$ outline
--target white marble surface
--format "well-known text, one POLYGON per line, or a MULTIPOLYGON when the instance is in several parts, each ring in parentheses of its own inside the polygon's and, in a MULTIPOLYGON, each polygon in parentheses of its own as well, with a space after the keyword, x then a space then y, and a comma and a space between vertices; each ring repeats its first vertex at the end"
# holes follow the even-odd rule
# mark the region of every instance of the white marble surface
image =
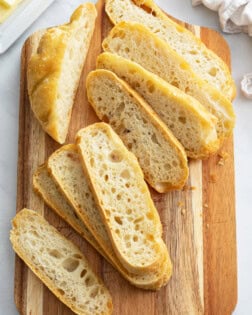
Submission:
MULTIPOLYGON (((1 203, 0 220, 0 315, 13 315, 17 314, 13 298, 13 283, 14 255, 10 247, 9 238, 10 220, 15 213, 16 195, 16 181, 18 133, 19 75, 19 63, 20 51, 25 38, 35 30, 66 21, 72 11, 82 1, 74 0, 56 0, 52 6, 31 26, 5 54, 0 56, 0 143, 1 147, 0 162, 0 199, 1 203)), ((247 100, 240 94, 239 83, 244 73, 252 71, 252 39, 244 34, 225 36, 231 48, 233 73, 238 89, 238 95, 234 103, 237 116, 237 124, 235 130, 235 156, 236 178, 237 231, 238 249, 238 283, 239 287, 238 298, 238 303, 234 315, 245 315, 252 314, 252 275, 251 271, 252 261, 252 230, 251 226, 252 216, 251 206, 252 202, 252 116, 252 101, 247 100)), ((214 28, 219 30, 218 21, 216 14, 202 7, 192 8, 190 0, 169 1, 165 0, 157 0, 158 4, 165 10, 179 19, 183 19, 191 23, 198 24, 214 28)))

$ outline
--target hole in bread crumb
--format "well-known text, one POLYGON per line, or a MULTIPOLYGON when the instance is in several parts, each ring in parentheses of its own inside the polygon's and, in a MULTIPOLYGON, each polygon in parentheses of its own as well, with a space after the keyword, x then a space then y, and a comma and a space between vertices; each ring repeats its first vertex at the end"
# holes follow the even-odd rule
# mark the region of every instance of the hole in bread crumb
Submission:
POLYGON ((148 234, 146 237, 146 239, 150 241, 154 241, 154 236, 152 234, 148 234))
POLYGON ((134 235, 133 237, 133 241, 136 242, 138 241, 138 236, 134 235))
POLYGON ((127 242, 126 245, 127 248, 130 248, 131 247, 131 243, 129 242, 127 242))
POLYGON ((90 298, 95 298, 97 296, 98 292, 98 288, 97 287, 93 289, 90 293, 90 298))
POLYGON ((121 194, 119 194, 116 196, 117 200, 121 200, 121 194))
POLYGON ((179 83, 178 82, 174 80, 174 82, 173 80, 170 84, 178 88, 179 88, 179 83))
POLYGON ((90 162, 91 167, 94 167, 94 158, 92 158, 91 157, 90 162))
POLYGON ((73 257, 78 259, 82 259, 82 256, 79 254, 74 254, 73 257))
POLYGON ((179 164, 175 161, 172 161, 172 165, 175 167, 179 166, 177 165, 179 164))
POLYGON ((120 151, 118 150, 114 150, 110 153, 109 157, 112 162, 117 163, 122 161, 122 156, 120 151))
POLYGON ((144 220, 144 217, 142 216, 134 220, 134 223, 138 223, 144 220))
POLYGON ((116 191, 116 190, 113 186, 111 189, 112 194, 113 193, 117 192, 116 191))
POLYGON ((115 215, 114 220, 120 225, 124 224, 123 223, 120 217, 116 216, 115 215))
POLYGON ((115 232, 117 235, 120 235, 120 230, 118 229, 116 229, 115 232))
POLYGON ((152 212, 148 212, 146 215, 149 220, 153 220, 154 218, 154 214, 152 212))
POLYGON ((152 93, 155 91, 155 87, 151 81, 149 80, 146 82, 147 86, 149 92, 152 93))
POLYGON ((195 50, 192 50, 188 52, 192 55, 197 55, 199 53, 195 50))
POLYGON ((208 72, 211 76, 215 77, 217 73, 217 68, 213 67, 214 68, 211 68, 208 72))
POLYGON ((86 287, 87 286, 92 286, 94 283, 94 279, 90 276, 88 276, 85 280, 86 287))
POLYGON ((157 144, 160 145, 155 134, 154 133, 151 137, 152 142, 157 144))
POLYGON ((126 212, 128 215, 132 213, 132 210, 131 209, 127 209, 126 212))
POLYGON ((106 215, 108 216, 112 215, 111 214, 110 210, 105 210, 106 215))
POLYGON ((83 269, 80 274, 81 279, 82 278, 86 275, 87 271, 86 269, 83 269))
POLYGON ((167 162, 164 166, 164 167, 167 171, 171 170, 171 165, 168 163, 167 162))
POLYGON ((102 101, 102 98, 100 97, 98 97, 98 101, 102 101))
POLYGON ((104 180, 107 182, 109 178, 110 177, 106 174, 104 177, 104 180))
POLYGON ((61 295, 64 295, 65 293, 65 291, 61 289, 58 289, 58 293, 61 295))
POLYGON ((130 174, 129 170, 123 170, 120 175, 121 177, 125 179, 129 179, 130 178, 130 174))
POLYGON ((181 122, 182 124, 186 124, 186 117, 179 116, 181 117, 178 118, 179 122, 181 122))
POLYGON ((50 256, 55 258, 58 259, 62 257, 62 255, 58 250, 54 249, 53 250, 49 250, 48 252, 50 256))
POLYGON ((69 272, 73 272, 74 271, 77 269, 79 265, 79 261, 75 259, 71 258, 68 258, 64 260, 62 264, 63 268, 69 272))
POLYGON ((124 238, 126 241, 130 239, 130 234, 129 236, 128 234, 124 236, 124 238))

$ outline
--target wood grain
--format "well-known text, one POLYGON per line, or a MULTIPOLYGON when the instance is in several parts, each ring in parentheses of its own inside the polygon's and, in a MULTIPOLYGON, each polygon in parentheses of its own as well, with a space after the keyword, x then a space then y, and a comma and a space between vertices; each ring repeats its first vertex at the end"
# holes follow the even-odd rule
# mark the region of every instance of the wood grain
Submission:
MULTIPOLYGON (((169 315, 192 315, 196 314, 227 315, 231 313, 235 306, 237 297, 235 215, 233 144, 231 138, 224 146, 222 150, 230 154, 223 167, 218 164, 220 157, 216 155, 205 161, 190 161, 190 177, 186 186, 195 188, 161 195, 151 190, 154 201, 160 214, 164 232, 164 238, 170 252, 174 267, 172 278, 166 287, 157 292, 148 292, 135 288, 127 283, 99 254, 46 206, 33 191, 31 183, 33 172, 59 145, 43 132, 31 111, 26 86, 26 68, 33 44, 30 39, 25 44, 22 52, 21 69, 19 135, 18 181, 17 194, 17 212, 24 207, 32 208, 38 211, 63 234, 78 245, 91 263, 94 269, 103 279, 112 294, 114 306, 114 314, 123 315, 169 315)), ((16 256, 15 279, 15 299, 17 307, 21 314, 28 315, 68 315, 73 314, 67 307, 57 300, 49 290, 31 273, 20 259, 16 256)), ((112 26, 104 13, 104 1, 98 1, 97 8, 99 13, 96 24, 96 28, 76 96, 67 142, 73 142, 75 134, 80 128, 97 121, 97 117, 88 103, 85 90, 85 82, 87 73, 95 67, 96 56, 100 53, 102 40, 112 26)), ((209 29, 183 24, 189 29, 202 38, 206 45, 217 53, 230 65, 230 57, 229 50, 223 38, 217 33, 209 29)))

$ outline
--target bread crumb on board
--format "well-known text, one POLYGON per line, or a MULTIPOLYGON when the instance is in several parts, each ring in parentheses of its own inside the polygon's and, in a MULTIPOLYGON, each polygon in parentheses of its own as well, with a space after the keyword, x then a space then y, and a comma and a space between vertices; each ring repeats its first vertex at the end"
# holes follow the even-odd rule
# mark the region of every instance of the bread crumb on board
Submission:
POLYGON ((217 165, 222 166, 224 166, 226 161, 228 160, 229 156, 229 154, 227 152, 223 151, 219 152, 218 155, 219 159, 218 160, 217 165))
POLYGON ((209 208, 208 204, 206 203, 204 203, 203 207, 205 208, 209 208))
POLYGON ((186 209, 184 208, 181 209, 181 214, 184 216, 186 213, 186 209))

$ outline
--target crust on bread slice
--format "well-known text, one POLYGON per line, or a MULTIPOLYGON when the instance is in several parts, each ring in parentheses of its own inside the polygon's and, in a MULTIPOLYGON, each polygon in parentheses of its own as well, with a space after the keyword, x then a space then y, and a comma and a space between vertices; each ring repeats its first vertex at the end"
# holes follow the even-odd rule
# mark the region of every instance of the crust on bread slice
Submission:
POLYGON ((97 14, 95 6, 89 2, 78 7, 72 16, 69 23, 48 29, 42 32, 38 32, 32 35, 30 39, 30 43, 32 50, 32 54, 28 62, 27 75, 28 91, 32 110, 44 130, 56 141, 60 143, 64 143, 66 138, 70 121, 72 109, 82 70, 86 57, 94 29, 97 14))
POLYGON ((161 39, 165 41, 179 54, 187 61, 197 74, 201 78, 206 81, 232 100, 236 94, 236 87, 228 68, 224 61, 211 50, 207 48, 203 42, 191 32, 171 19, 157 6, 153 0, 106 0, 106 12, 110 18, 113 24, 117 24, 123 21, 140 23, 147 27, 161 39))
POLYGON ((216 130, 217 118, 214 116, 202 105, 194 98, 175 87, 131 60, 123 58, 118 55, 109 53, 101 53, 97 59, 97 68, 101 68, 109 70, 113 72, 119 77, 124 80, 134 89, 135 89, 160 117, 184 147, 188 157, 197 159, 204 158, 217 151, 220 145, 216 130))

